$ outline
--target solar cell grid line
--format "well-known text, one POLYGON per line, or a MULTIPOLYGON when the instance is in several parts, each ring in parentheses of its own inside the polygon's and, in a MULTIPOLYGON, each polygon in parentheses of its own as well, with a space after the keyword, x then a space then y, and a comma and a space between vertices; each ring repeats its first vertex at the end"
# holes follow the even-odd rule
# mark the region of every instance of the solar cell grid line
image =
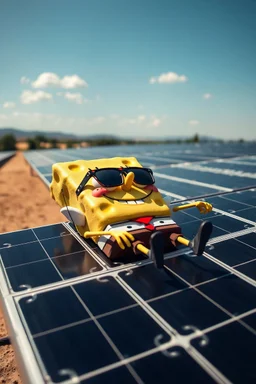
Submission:
MULTIPOLYGON (((230 217, 233 222, 241 223, 241 225, 236 224, 235 226, 238 230, 236 232, 228 231, 226 227, 225 231, 222 227, 220 227, 215 224, 213 233, 211 238, 209 242, 209 245, 215 244, 224 240, 228 240, 228 239, 243 235, 248 234, 255 231, 255 223, 248 225, 248 221, 245 219, 240 220, 240 218, 230 214, 223 211, 219 211, 224 215, 218 217, 224 219, 223 224, 225 221, 225 217, 228 218, 230 217), (244 226, 249 228, 244 229, 243 230, 244 226)), ((190 238, 194 236, 200 223, 203 218, 198 216, 200 215, 193 216, 194 212, 190 214, 183 212, 179 212, 177 217, 177 212, 173 217, 178 224, 182 226, 184 235, 190 238), (181 216, 184 218, 181 221, 181 216), (186 232, 188 228, 189 232, 186 232)), ((213 217, 209 213, 209 219, 213 221, 213 217)), ((73 234, 76 235, 76 233, 73 234)))
POLYGON ((240 164, 242 165, 231 165, 227 166, 226 164, 220 163, 214 163, 210 162, 206 161, 208 162, 197 162, 196 164, 192 163, 186 164, 178 164, 172 165, 169 167, 177 169, 178 168, 195 171, 211 173, 230 176, 256 179, 256 173, 252 173, 253 169, 247 167, 247 166, 240 164))
POLYGON ((186 168, 173 168, 169 167, 167 168, 158 168, 157 171, 156 176, 164 178, 171 180, 175 180, 186 183, 191 184, 203 185, 214 188, 218 187, 218 189, 223 190, 233 189, 245 187, 255 187, 255 178, 253 177, 250 178, 248 177, 235 176, 226 174, 216 173, 206 171, 204 172, 199 170, 186 168))
MULTIPOLYGON (((255 187, 246 187, 226 190, 222 191, 214 190, 210 188, 202 187, 196 185, 190 184, 189 187, 189 192, 192 186, 192 193, 187 194, 188 188, 182 188, 178 192, 174 192, 172 187, 172 192, 168 191, 169 185, 168 181, 160 178, 158 179, 156 175, 157 185, 161 187, 157 189, 166 197, 173 197, 172 201, 181 202, 189 200, 200 199, 204 201, 210 198, 224 197, 226 195, 229 200, 236 202, 244 202, 248 200, 256 200, 256 196, 246 196, 246 198, 240 201, 237 196, 242 193, 246 193, 247 192, 252 195, 250 192, 255 192, 255 187), (235 198, 232 197, 235 196, 235 198)), ((179 183, 172 180, 171 184, 178 184, 181 186, 186 184, 184 183, 179 183)))
POLYGON ((224 321, 226 318, 208 305, 207 309, 206 301, 199 298, 200 297, 193 292, 195 291, 228 315, 229 318, 234 316, 229 309, 212 299, 200 289, 203 286, 207 286, 216 281, 225 281, 232 276, 231 284, 239 282, 240 285, 246 287, 248 295, 248 303, 242 303, 238 300, 236 305, 245 308, 245 312, 255 307, 255 287, 254 287, 225 270, 226 268, 220 267, 219 273, 215 271, 215 278, 210 278, 210 275, 204 282, 199 275, 198 277, 202 280, 191 280, 191 276, 185 273, 179 274, 182 270, 171 264, 172 260, 167 260, 165 266, 165 270, 168 271, 178 279, 184 282, 189 288, 194 288, 188 290, 183 287, 167 293, 163 290, 163 296, 158 294, 156 297, 154 292, 145 292, 145 289, 142 284, 137 281, 137 271, 141 277, 145 276, 145 273, 140 274, 140 269, 133 269, 134 276, 132 275, 125 275, 125 272, 118 272, 123 280, 145 300, 152 305, 160 315, 164 316, 175 324, 174 328, 178 330, 179 333, 184 334, 182 327, 188 324, 182 324, 182 320, 184 321, 180 314, 185 312, 188 317, 188 321, 193 319, 194 324, 197 323, 197 328, 202 329, 207 328, 211 323, 215 324, 216 319, 218 319, 217 323, 224 321), (197 314, 192 312, 188 307, 190 301, 196 309, 199 302, 201 307, 206 309, 211 313, 204 314, 205 318, 203 319, 199 318, 197 314), (179 321, 175 320, 175 315, 171 312, 177 310, 179 315, 179 321), (186 300, 182 299, 183 296, 191 299, 186 300), (160 304, 159 299, 163 301, 164 304, 158 305, 160 304), (169 300, 170 302, 169 308, 167 305, 169 300))
MULTIPOLYGON (((88 312, 91 318, 94 322, 99 330, 106 339, 109 344, 112 348, 120 360, 124 360, 124 356, 119 349, 112 340, 102 326, 89 309, 85 304, 79 295, 75 290, 72 286, 72 288, 79 300, 88 312)), ((138 384, 144 383, 143 382, 139 376, 130 364, 125 365, 129 371, 138 384)))
MULTIPOLYGON (((212 251, 215 247, 216 249, 216 245, 224 243, 224 241, 233 240, 235 240, 240 237, 253 234, 255 233, 255 227, 251 227, 247 229, 234 232, 228 232, 223 235, 217 236, 213 238, 209 239, 207 247, 212 251)), ((229 243, 225 243, 225 245, 227 244, 229 243)))
MULTIPOLYGON (((226 327, 229 329, 231 323, 238 324, 239 333, 243 334, 242 329, 246 329, 250 332, 254 331, 252 317, 255 312, 255 294, 253 295, 250 287, 253 286, 248 284, 247 274, 240 271, 236 271, 235 267, 245 263, 236 263, 228 269, 226 263, 220 264, 217 259, 215 260, 207 258, 207 254, 202 258, 194 260, 189 258, 188 254, 178 258, 176 264, 173 264, 173 260, 167 256, 165 263, 170 269, 175 271, 177 279, 183 279, 184 285, 179 285, 176 281, 177 286, 175 292, 171 291, 170 285, 168 285, 168 291, 159 296, 159 294, 151 299, 145 299, 142 293, 138 294, 142 307, 144 304, 147 308, 157 304, 162 300, 178 300, 178 302, 172 301, 175 305, 171 307, 177 311, 180 307, 184 316, 187 313, 187 323, 191 319, 192 326, 203 324, 200 331, 195 328, 193 330, 190 326, 189 335, 182 335, 182 341, 193 339, 192 334, 198 342, 198 335, 210 333, 226 327), (194 308, 202 309, 204 305, 200 305, 201 299, 197 298, 201 296, 205 299, 204 303, 210 301, 213 307, 209 303, 205 305, 215 314, 210 320, 207 316, 201 324, 198 319, 194 317, 186 312, 190 302, 194 303, 194 308), (247 299, 243 300, 237 294, 237 301, 231 300, 229 304, 225 300, 225 294, 220 297, 219 292, 222 286, 227 287, 223 290, 224 294, 228 286, 235 290, 237 286, 243 287, 241 295, 246 295, 247 299), (223 320, 222 312, 229 316, 228 320, 223 320), (201 294, 195 296, 194 289, 195 287, 201 294), (206 327, 211 319, 214 325, 206 327), (233 276, 231 280, 227 279, 230 275, 233 276), (235 311, 239 311, 240 315, 236 315, 235 311), (192 295, 193 300, 187 300, 192 295), (216 307, 219 311, 211 309, 216 307), (211 299, 207 301, 206 297, 211 299), (227 314, 231 313, 231 317, 227 314), (188 283, 191 285, 188 288, 188 283), (182 300, 182 297, 187 298, 182 300)), ((148 359, 156 364, 161 348, 164 353, 161 353, 161 356, 168 355, 169 351, 177 352, 175 345, 180 345, 177 336, 173 336, 171 341, 177 344, 161 344, 161 339, 159 349, 151 350, 143 356, 135 355, 125 360, 105 366, 102 371, 98 370, 79 376, 82 381, 90 383, 91 380, 100 380, 100 374, 104 374, 111 373, 113 369, 125 369, 126 364, 129 363, 144 383, 144 371, 140 369, 140 365, 143 365, 143 360, 148 359), (171 347, 170 351, 167 346, 171 347)), ((135 271, 132 273, 144 276, 144 279, 139 279, 140 284, 150 278, 151 283, 148 287, 146 292, 152 294, 152 290, 160 289, 161 283, 156 284, 157 279, 155 270, 151 271, 151 262, 142 262, 140 266, 139 263, 132 265, 120 265, 107 271, 103 271, 99 273, 97 278, 103 279, 117 278, 122 274, 129 273, 129 271, 135 271), (147 271, 146 276, 143 271, 147 271)), ((230 376, 229 370, 223 370, 223 368, 215 358, 214 362, 212 356, 205 357, 208 351, 203 350, 196 344, 190 350, 189 358, 197 362, 198 366, 200 365, 209 373, 214 371, 214 379, 218 382, 229 382, 230 376)), ((253 227, 246 229, 241 229, 245 223, 250 224, 250 218, 246 217, 238 217, 239 212, 245 215, 245 208, 241 210, 241 202, 234 200, 230 204, 234 206, 233 213, 229 211, 234 217, 226 214, 225 216, 230 218, 233 224, 230 232, 225 231, 229 229, 222 219, 219 229, 224 231, 223 240, 225 236, 234 236, 234 241, 242 234, 246 236, 253 234, 253 227)), ((137 309, 132 307, 120 308, 111 312, 94 316, 110 337, 111 340, 118 344, 118 349, 121 345, 122 352, 124 352, 121 340, 116 340, 116 336, 113 332, 113 325, 107 319, 113 319, 120 324, 124 323, 118 319, 128 320, 126 314, 136 313, 137 309)), ((79 285, 96 282, 96 275, 82 277, 81 281, 68 280, 61 282, 61 285, 55 287, 52 283, 44 287, 42 286, 32 291, 31 294, 37 294, 38 299, 41 295, 45 296, 47 292, 59 292, 72 286, 76 289, 79 285)), ((161 310, 153 312, 151 308, 148 314, 152 320, 156 319, 155 315, 163 325, 166 321, 167 330, 173 328, 177 335, 177 327, 180 325, 172 319, 164 320, 165 315, 161 310)), ((191 214, 184 214, 182 221, 187 220, 188 227, 199 224, 199 219, 195 213, 191 211, 191 214)), ((20 292, 11 294, 16 303, 29 295, 29 292, 20 292)), ((224 207, 229 210, 229 204, 221 202, 222 205, 216 213, 219 214, 225 212, 224 207)), ((249 195, 244 198, 245 193, 240 196, 242 201, 254 201, 249 199, 249 195)), ((134 297, 134 287, 130 287, 129 292, 130 296, 134 297)), ((47 335, 46 334, 38 332, 36 339, 47 335)), ((179 360, 184 362, 184 347, 180 352, 183 360, 179 360)), ((124 373, 124 378, 128 374, 129 380, 133 380, 129 373, 124 373)), ((247 254, 247 258, 253 257, 250 250, 247 254)), ((220 240, 221 236, 217 237, 213 237, 216 241, 220 240)), ((70 375, 68 382, 71 384, 72 380, 70 375)), ((65 379, 68 376, 62 376, 61 380, 65 379)), ((199 340, 208 340, 201 337, 199 340)), ((54 335, 54 329, 50 334, 54 335)), ((146 382, 150 382, 149 376, 146 382)), ((173 312, 170 310, 168 316, 173 312)), ((251 210, 252 205, 247 209, 251 210)), ((228 240, 222 241, 225 244, 228 240)), ((75 325, 82 327, 82 324, 75 325)), ((68 227, 68 223, 63 225, 68 227)), ((217 347, 213 346, 217 352, 217 347)), ((237 366, 239 366, 239 361, 237 361, 237 366)), ((240 366, 244 367, 242 362, 240 366)), ((60 328, 58 332, 62 332, 60 328)), ((248 237, 248 242, 251 240, 248 237)), ((233 360, 236 357, 232 356, 233 360)), ((206 382, 206 377, 203 381, 206 382)), ((244 335, 248 335, 246 332, 244 335)))
MULTIPOLYGON (((235 205, 239 205, 240 207, 241 208, 237 210, 241 210, 245 208, 251 208, 255 207, 256 201, 256 193, 255 196, 255 204, 253 204, 253 201, 248 201, 249 199, 248 193, 247 192, 248 199, 247 197, 246 201, 239 201, 232 199, 232 196, 234 196, 234 193, 229 193, 231 194, 225 194, 217 196, 216 195, 215 201, 213 196, 212 201, 222 202, 222 203, 230 206, 230 210, 231 212, 235 210, 231 208, 235 205)), ((250 189, 246 191, 249 192, 255 192, 255 190, 251 189, 250 189)))
POLYGON ((176 163, 180 162, 180 159, 170 158, 163 156, 162 157, 151 155, 147 155, 139 153, 134 153, 134 157, 139 158, 145 159, 149 159, 154 160, 152 161, 158 160, 162 162, 163 160, 166 164, 167 163, 169 159, 169 163, 176 163))
MULTIPOLYGON (((5 320, 8 325, 8 333, 11 340, 12 345, 15 352, 15 360, 19 368, 19 372, 21 375, 24 383, 33 384, 35 383, 40 384, 45 384, 35 354, 31 347, 30 341, 22 323, 12 296, 4 295, 1 283, 1 290, 0 301, 5 320)), ((0 269, 0 276, 1 274, 1 267, 0 269)))
MULTIPOLYGON (((237 210, 231 209, 233 210, 226 210, 224 205, 224 209, 215 208, 215 204, 214 203, 218 197, 216 195, 215 199, 207 198, 206 199, 208 202, 213 204, 213 208, 212 213, 207 213, 207 218, 213 218, 213 215, 217 216, 220 215, 229 217, 241 222, 245 223, 245 227, 255 226, 256 225, 254 220, 249 220, 246 218, 241 216, 241 212, 244 212, 244 204, 239 202, 233 201, 227 198, 223 201, 225 202, 234 208, 235 203, 237 210)), ((183 223, 185 217, 192 217, 201 219, 205 218, 197 210, 196 208, 189 209, 191 210, 175 213, 172 214, 173 218, 180 219, 183 217, 183 223)), ((162 189, 158 190, 163 194, 171 197, 175 197, 179 200, 184 204, 194 200, 190 199, 182 201, 183 200, 183 196, 171 193, 162 189)), ((175 203, 178 202, 174 200, 170 202, 170 206, 175 203)), ((254 210, 255 205, 247 205, 254 210)))
POLYGON ((71 234, 64 223, 61 224, 35 228, 32 230, 24 230, 0 235, 0 246, 1 264, 3 267, 4 278, 8 283, 9 291, 20 292, 20 284, 24 288, 29 284, 34 289, 42 284, 57 284, 62 281, 69 279, 79 279, 88 274, 96 274, 105 269, 103 263, 93 255, 93 252, 89 253, 86 250, 71 234), (62 280, 56 270, 51 263, 52 260, 57 265, 57 269, 61 272, 62 280), (39 241, 44 244, 44 252, 39 241), (43 267, 45 270, 43 275, 41 272, 43 267), (54 253, 57 249, 58 255, 54 253), (50 262, 49 255, 52 257, 50 262))
POLYGON ((226 187, 220 186, 222 185, 212 184, 207 182, 195 180, 191 178, 184 178, 166 174, 164 173, 159 173, 159 168, 157 172, 154 172, 154 176, 156 177, 157 181, 162 178, 163 179, 171 180, 172 182, 174 181, 178 181, 176 182, 187 184, 186 187, 189 188, 191 184, 192 185, 200 186, 210 188, 215 190, 229 192, 233 190, 232 188, 226 187))
POLYGON ((255 382, 254 357, 253 351, 255 346, 255 335, 250 332, 248 328, 244 327, 240 322, 234 322, 223 327, 210 331, 205 334, 206 339, 208 342, 208 348, 206 343, 203 348, 203 345, 198 343, 198 338, 192 340, 191 344, 211 362, 226 375, 230 378, 231 382, 240 382, 253 383, 255 382), (233 342, 232 337, 234 334, 238 336, 236 344, 233 342), (228 362, 226 356, 230 357, 228 362))
POLYGON ((238 158, 237 159, 238 162, 243 161, 247 161, 255 163, 256 161, 256 156, 253 155, 249 156, 245 156, 247 155, 243 156, 238 158))
POLYGON ((256 260, 250 260, 243 262, 232 267, 234 268, 247 276, 255 280, 256 280, 256 260))
MULTIPOLYGON (((201 348, 200 353, 204 353, 204 348, 207 352, 207 348, 211 348, 211 342, 212 340, 208 338, 208 334, 219 329, 226 330, 226 326, 230 326, 238 324, 242 325, 246 329, 250 339, 254 337, 254 344, 255 342, 255 336, 251 336, 256 334, 256 328, 251 328, 249 319, 250 319, 254 316, 256 320, 256 311, 255 309, 242 314, 234 316, 233 318, 204 330, 200 331, 200 336, 198 337, 195 332, 187 336, 190 344, 191 342, 194 347, 193 342, 195 340, 200 341, 201 348)), ((241 360, 247 361, 248 357, 246 353, 248 349, 246 345, 244 350, 242 350, 242 357, 239 353, 241 348, 237 349, 239 342, 239 338, 236 338, 237 342, 237 346, 234 348, 231 341, 227 344, 232 345, 233 351, 227 354, 220 352, 219 357, 225 361, 225 357, 228 357, 233 354, 237 356, 232 356, 237 362, 236 370, 238 370, 238 375, 241 376, 242 374, 242 382, 253 382, 255 381, 250 381, 251 377, 251 372, 248 373, 248 368, 246 365, 242 370, 240 364, 241 360), (246 354, 243 356, 244 352, 246 354)), ((228 377, 231 379, 230 374, 234 376, 232 368, 228 377)), ((255 374, 253 359, 251 361, 254 373, 255 374)), ((237 382, 235 377, 233 376, 234 381, 232 380, 233 383, 237 382)), ((228 369, 231 363, 227 362, 228 369)), ((233 363, 231 368, 235 366, 233 363)), ((250 355, 253 357, 253 354, 250 355)), ((255 327, 255 321, 254 324, 255 327)), ((253 349, 254 352, 254 346, 253 349)))
MULTIPOLYGON (((190 330, 194 328, 194 331, 197 331, 196 327, 189 326, 188 329, 190 329, 190 330)), ((159 313, 159 308, 156 309, 160 315, 161 317, 161 312, 159 313)), ((208 300, 212 301, 209 297, 206 296, 204 297, 207 297, 208 300)), ((213 301, 213 303, 216 305, 217 305, 217 303, 213 301)), ((175 307, 176 306, 172 306, 173 310, 175 307)), ((203 332, 200 328, 200 333, 203 332)), ((180 276, 177 275, 177 277, 181 278, 180 277, 180 276)), ((213 325, 213 329, 214 327, 216 325, 213 325)), ((230 313, 228 314, 232 316, 230 313)), ((199 293, 201 293, 200 290, 199 293)), ((170 308, 169 308, 170 310, 172 309, 170 308)), ((224 310, 223 307, 222 310, 224 310)), ((171 313, 171 312, 172 311, 168 312, 171 313)), ((177 300, 176 303, 177 305, 177 300)), ((228 313, 227 310, 226 312, 228 313)), ((194 286, 193 288, 195 288, 194 286)), ((186 327, 185 325, 184 327, 186 327)))
POLYGON ((228 169, 240 171, 245 172, 251 172, 253 166, 254 168, 255 166, 255 164, 249 162, 245 162, 231 161, 215 160, 212 162, 209 161, 205 162, 201 162, 202 167, 203 166, 205 165, 209 167, 216 167, 216 166, 221 169, 228 169))
POLYGON ((242 280, 243 280, 255 287, 256 287, 256 280, 252 278, 251 278, 247 275, 244 274, 237 269, 228 265, 220 260, 212 256, 210 253, 206 252, 205 253, 205 257, 210 260, 221 266, 242 280))
MULTIPOLYGON (((48 183, 47 184, 51 181, 51 177, 50 174, 46 173, 47 176, 44 176, 44 182, 48 183)), ((62 154, 61 156, 65 155, 64 154, 63 152, 67 152, 68 150, 64 151, 58 151, 63 153, 62 154)), ((86 152, 81 150, 81 153, 86 153, 86 152)), ((207 191, 201 191, 205 193, 207 191)), ((178 180, 179 182, 183 180, 178 180)), ((193 186, 194 182, 193 184, 189 184, 193 186)), ((198 185, 198 181, 196 184, 198 185)), ((53 158, 52 161, 54 162, 53 158)), ((89 158, 91 158, 90 155, 89 158)), ((58 159, 54 160, 57 161, 57 160, 58 159)), ((159 169, 158 166, 157 169, 159 169)), ((181 186, 180 184, 180 186, 179 189, 181 186)), ((60 160, 59 158, 58 160, 60 160)), ((64 160, 63 158, 62 160, 64 160)), ((49 172, 48 170, 47 172, 49 172)), ((211 185, 210 187, 212 187, 211 185)), ((203 194, 202 192, 201 194, 203 194)), ((81 155, 82 157, 82 154, 81 155)), ((72 157, 73 159, 73 156, 72 157)), ((173 181, 173 178, 172 179, 173 181)))

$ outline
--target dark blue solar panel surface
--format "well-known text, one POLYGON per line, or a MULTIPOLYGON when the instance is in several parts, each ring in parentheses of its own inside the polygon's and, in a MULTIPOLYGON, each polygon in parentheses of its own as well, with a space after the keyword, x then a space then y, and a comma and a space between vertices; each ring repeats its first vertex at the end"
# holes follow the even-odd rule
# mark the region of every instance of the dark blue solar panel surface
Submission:
POLYGON ((256 177, 252 178, 235 176, 233 175, 216 173, 212 172, 204 172, 192 169, 168 167, 169 168, 160 168, 156 171, 159 173, 160 172, 165 175, 169 175, 189 180, 194 180, 205 183, 218 185, 229 188, 235 189, 244 187, 255 186, 256 177))
POLYGON ((32 288, 57 282, 87 274, 102 270, 101 266, 88 252, 68 231, 61 223, 55 225, 37 228, 30 230, 19 231, 8 234, 0 234, 1 258, 7 274, 10 286, 13 291, 19 291, 24 289, 24 285, 32 288))
POLYGON ((224 150, 222 146, 144 146, 100 148, 59 151, 55 150, 27 152, 27 159, 42 176, 50 182, 51 164, 60 161, 113 156, 136 155, 142 162, 156 167, 155 172, 166 176, 174 169, 181 181, 156 176, 158 188, 167 192, 172 201, 171 208, 180 200, 187 204, 187 198, 201 196, 216 208, 207 216, 201 216, 196 208, 173 213, 173 218, 182 228, 182 233, 190 239, 195 235, 201 222, 207 217, 214 225, 212 236, 203 257, 195 257, 183 247, 179 249, 180 256, 170 258, 171 254, 166 256, 164 269, 158 271, 150 261, 142 259, 138 264, 125 259, 118 263, 110 262, 90 240, 86 241, 77 236, 69 224, 58 224, 0 235, 1 264, 9 291, 13 298, 18 314, 38 363, 44 381, 69 384, 74 382, 89 383, 165 383, 171 381, 179 383, 254 383, 256 379, 255 357, 256 315, 256 237, 255 214, 256 204, 255 179, 214 173, 193 171, 185 164, 183 168, 157 167, 186 162, 200 162, 200 166, 241 171, 253 173, 253 166, 241 162, 254 163, 255 149, 249 146, 239 147, 231 145, 224 150), (249 179, 250 187, 245 190, 237 191, 232 189, 246 185, 249 179), (219 157, 226 159, 224 163, 215 162, 219 157), (187 172, 194 175, 192 181, 187 172))
POLYGON ((234 322, 206 333, 206 345, 200 345, 200 338, 192 340, 192 345, 227 377, 228 377, 231 382, 236 383, 255 383, 256 376, 255 367, 255 351, 256 335, 244 326, 243 322, 234 322))
POLYGON ((228 169, 238 171, 246 172, 250 173, 255 171, 254 170, 255 164, 252 162, 239 163, 237 160, 221 162, 207 162, 207 164, 203 163, 200 164, 200 166, 204 167, 210 167, 223 170, 224 169, 228 169))
MULTIPOLYGON (((249 251, 241 251, 241 246, 253 250, 255 232, 245 235, 215 243, 207 248, 207 253, 215 259, 192 257, 188 254, 172 259, 166 259, 164 270, 157 270, 151 263, 140 266, 132 265, 113 265, 104 270, 99 268, 84 276, 82 282, 75 278, 64 284, 62 272, 54 281, 57 286, 52 285, 53 281, 49 281, 51 274, 41 266, 41 271, 46 272, 44 281, 39 280, 40 286, 32 284, 32 292, 25 292, 16 299, 18 312, 22 315, 24 324, 43 363, 44 370, 53 382, 60 383, 71 378, 69 371, 61 375, 61 370, 70 369, 83 383, 106 382, 112 378, 129 382, 153 383, 159 370, 159 382, 164 382, 170 373, 170 366, 174 367, 172 373, 177 382, 186 382, 190 374, 201 383, 215 383, 219 374, 231 381, 233 374, 230 370, 231 363, 224 355, 225 365, 218 356, 218 341, 210 339, 215 332, 219 341, 219 330, 234 326, 238 327, 237 338, 241 334, 251 338, 255 337, 252 327, 256 320, 250 314, 256 313, 255 302, 255 287, 225 267, 225 264, 243 266, 253 261, 256 255, 249 251), (192 344, 200 353, 199 357, 190 353, 182 343, 182 337, 190 337, 192 344), (216 261, 224 254, 235 262, 219 265, 216 261), (210 372, 200 359, 201 355, 213 364, 214 373, 210 372), (241 245, 228 248, 230 252, 217 247, 231 241, 241 245), (202 331, 202 337, 197 336, 197 329, 202 331), (242 241, 248 239, 249 246, 242 241), (179 368, 186 364, 186 370, 179 368)), ((58 224, 24 231, 25 238, 31 247, 43 244, 48 259, 73 257, 81 252, 81 244, 69 232, 68 226, 58 224), (54 240, 60 256, 52 255, 54 240), (66 249, 64 240, 68 242, 70 248, 66 249)), ((1 249, 10 253, 9 261, 14 261, 16 253, 12 254, 12 249, 22 247, 22 231, 17 233, 17 242, 1 249)), ((9 270, 43 262, 37 260, 25 263, 20 259, 18 265, 5 268, 10 279, 9 270)), ((30 284, 31 275, 22 268, 20 285, 30 284)), ((251 340, 248 350, 243 349, 242 370, 246 355, 250 362, 253 342, 251 340)), ((232 352, 229 356, 238 364, 237 355, 232 352)), ((245 371, 243 378, 250 380, 251 372, 245 371)), ((2 257, 2 261, 6 264, 6 256, 2 257)), ((190 216, 182 212, 183 216, 190 216)))
POLYGON ((0 165, 10 158, 15 154, 15 152, 5 151, 1 152, 0 153, 0 165))

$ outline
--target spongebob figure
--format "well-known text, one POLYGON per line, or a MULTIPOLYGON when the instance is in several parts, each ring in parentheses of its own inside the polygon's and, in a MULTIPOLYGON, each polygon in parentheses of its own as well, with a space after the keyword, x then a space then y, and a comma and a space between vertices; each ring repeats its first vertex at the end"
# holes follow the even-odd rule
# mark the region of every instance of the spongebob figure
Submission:
MULTIPOLYGON (((68 220, 72 220, 81 236, 85 238, 91 238, 99 247, 107 257, 113 260, 119 259, 126 255, 143 253, 161 265, 164 253, 174 250, 180 243, 192 249, 194 254, 201 255, 212 232, 212 224, 207 221, 202 222, 197 234, 191 241, 182 236, 181 228, 171 219, 171 211, 155 185, 155 180, 151 169, 142 167, 135 157, 114 157, 114 158, 91 160, 80 160, 54 164, 52 170, 52 181, 50 188, 52 198, 62 207, 61 211, 68 220)), ((201 213, 206 213, 212 210, 211 204, 200 201, 172 208, 173 212, 192 207, 197 207, 201 213)))

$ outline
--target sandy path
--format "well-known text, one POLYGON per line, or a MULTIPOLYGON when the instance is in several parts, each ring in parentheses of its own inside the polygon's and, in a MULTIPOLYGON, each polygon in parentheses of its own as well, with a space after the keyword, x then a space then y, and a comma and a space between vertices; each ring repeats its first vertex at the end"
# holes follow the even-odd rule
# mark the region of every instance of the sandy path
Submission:
MULTIPOLYGON (((22 153, 17 153, 17 155, 4 165, 0 170, 0 233, 5 232, 13 231, 21 229, 64 221, 64 216, 59 213, 59 209, 55 202, 51 199, 48 191, 41 180, 35 176, 31 176, 29 166, 25 161, 22 153)), ((15 363, 13 350, 11 346, 4 346, 0 348, 0 383, 13 384, 21 384, 21 380, 18 373, 15 363)), ((3 318, 0 311, 0 337, 6 334, 3 318)))

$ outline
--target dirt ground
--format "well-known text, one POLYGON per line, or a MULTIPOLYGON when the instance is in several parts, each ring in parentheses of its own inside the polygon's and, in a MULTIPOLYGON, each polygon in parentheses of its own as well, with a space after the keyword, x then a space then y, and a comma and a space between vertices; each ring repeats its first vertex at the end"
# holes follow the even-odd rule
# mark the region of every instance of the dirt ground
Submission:
MULTIPOLYGON (((65 220, 64 216, 60 214, 58 206, 50 197, 49 192, 39 177, 31 175, 29 166, 26 162, 21 152, 18 152, 17 155, 0 168, 0 233, 60 222, 65 220)), ((15 363, 15 359, 13 350, 11 346, 0 346, 0 383, 13 384, 21 384, 21 380, 15 363)), ((6 336, 6 331, 2 314, 0 310, 0 337, 6 336)))

